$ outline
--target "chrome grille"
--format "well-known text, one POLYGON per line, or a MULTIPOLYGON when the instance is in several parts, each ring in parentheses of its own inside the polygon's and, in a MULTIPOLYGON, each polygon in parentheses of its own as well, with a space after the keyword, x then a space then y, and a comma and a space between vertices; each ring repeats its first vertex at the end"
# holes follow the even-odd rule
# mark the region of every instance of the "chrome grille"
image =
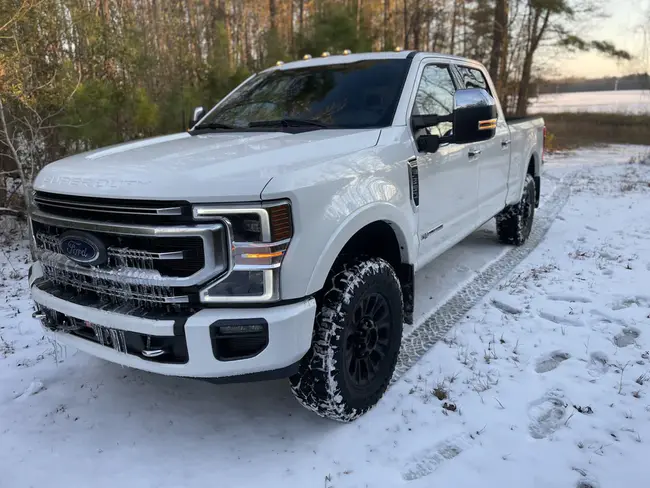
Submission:
POLYGON ((37 257, 43 267, 44 280, 63 291, 79 293, 107 304, 127 303, 131 306, 146 307, 179 307, 193 303, 198 285, 226 274, 231 267, 229 231, 223 223, 202 224, 191 226, 148 226, 84 220, 45 213, 36 209, 31 216, 37 257), (106 248, 107 262, 99 266, 89 266, 75 262, 62 252, 60 236, 73 229, 90 235, 106 248))

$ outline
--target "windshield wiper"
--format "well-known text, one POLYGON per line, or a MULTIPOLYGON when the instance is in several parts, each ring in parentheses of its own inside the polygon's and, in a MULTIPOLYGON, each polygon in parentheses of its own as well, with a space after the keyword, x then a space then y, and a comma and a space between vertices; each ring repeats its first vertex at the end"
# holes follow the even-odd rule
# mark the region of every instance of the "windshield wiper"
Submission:
POLYGON ((302 127, 325 128, 329 128, 332 126, 313 120, 290 118, 283 118, 283 119, 260 121, 253 121, 248 124, 249 128, 258 127, 302 127))
POLYGON ((236 127, 226 124, 219 123, 215 122, 208 122, 210 123, 206 123, 198 125, 193 129, 195 130, 206 129, 218 129, 231 130, 236 128, 236 127))

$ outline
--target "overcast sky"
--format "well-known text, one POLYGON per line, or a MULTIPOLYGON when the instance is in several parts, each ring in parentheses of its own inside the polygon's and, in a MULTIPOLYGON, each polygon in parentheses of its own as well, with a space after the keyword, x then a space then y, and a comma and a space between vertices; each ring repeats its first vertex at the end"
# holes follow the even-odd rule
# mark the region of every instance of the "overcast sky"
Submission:
POLYGON ((573 76, 584 77, 618 76, 633 73, 650 71, 649 57, 650 45, 650 0, 612 0, 605 4, 605 12, 609 17, 600 21, 594 21, 580 33, 583 37, 590 40, 594 39, 611 41, 620 49, 624 49, 631 53, 635 58, 632 62, 618 62, 594 53, 568 54, 554 55, 549 62, 555 77, 573 76))

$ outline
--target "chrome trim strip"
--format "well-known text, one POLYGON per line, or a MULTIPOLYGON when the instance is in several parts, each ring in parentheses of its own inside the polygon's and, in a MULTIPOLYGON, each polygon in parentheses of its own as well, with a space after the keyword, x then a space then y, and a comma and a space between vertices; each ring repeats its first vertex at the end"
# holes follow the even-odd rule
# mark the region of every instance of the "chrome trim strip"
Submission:
POLYGON ((165 215, 169 216, 176 215, 182 215, 182 207, 176 207, 149 208, 139 207, 130 207, 108 204, 104 205, 89 203, 71 201, 63 199, 58 200, 36 195, 33 200, 35 204, 39 204, 72 210, 85 210, 93 212, 112 213, 118 213, 130 215, 165 215))
POLYGON ((141 353, 144 357, 151 358, 153 358, 161 356, 167 353, 167 351, 163 349, 156 349, 152 350, 142 350, 141 353))
POLYGON ((431 236, 434 233, 444 228, 444 224, 441 224, 436 227, 422 234, 421 239, 424 240, 431 236))
POLYGON ((115 247, 110 247, 106 249, 109 256, 120 258, 120 257, 136 259, 141 258, 145 258, 157 260, 181 260, 185 259, 185 251, 159 252, 153 252, 127 248, 126 249, 115 247))

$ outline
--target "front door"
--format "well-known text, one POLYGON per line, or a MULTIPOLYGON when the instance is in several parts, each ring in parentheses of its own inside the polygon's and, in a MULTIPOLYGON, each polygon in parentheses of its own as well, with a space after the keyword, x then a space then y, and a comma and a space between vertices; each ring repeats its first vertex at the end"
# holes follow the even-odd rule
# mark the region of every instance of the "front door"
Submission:
MULTIPOLYGON (((417 267, 423 266, 467 235, 476 227, 478 220, 478 171, 475 159, 468 155, 470 145, 460 144, 442 144, 436 153, 419 152, 416 146, 416 156, 419 178, 420 203, 419 214, 419 232, 420 248, 417 267)), ((435 115, 444 116, 453 113, 456 86, 449 65, 436 63, 422 65, 411 115, 435 115)), ((418 136, 425 132, 441 136, 448 135, 452 132, 452 122, 441 122, 418 133, 413 133, 415 146, 418 136)))

